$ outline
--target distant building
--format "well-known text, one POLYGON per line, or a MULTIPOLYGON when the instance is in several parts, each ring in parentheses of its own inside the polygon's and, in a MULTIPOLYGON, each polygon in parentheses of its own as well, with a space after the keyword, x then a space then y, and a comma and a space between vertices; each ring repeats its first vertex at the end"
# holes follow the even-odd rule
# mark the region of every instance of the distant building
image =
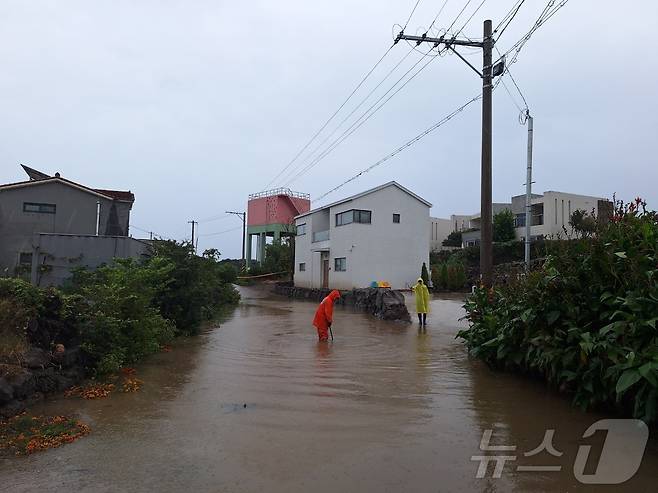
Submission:
MULTIPOLYGON (((611 202, 605 198, 552 191, 547 191, 540 195, 533 195, 531 202, 531 239, 550 237, 574 233, 569 223, 572 213, 578 210, 593 214, 598 217, 602 213, 611 213, 611 202)), ((512 211, 515 216, 516 235, 517 239, 524 240, 526 219, 525 208, 525 195, 519 195, 512 198, 512 211)))
POLYGON ((91 188, 61 177, 59 173, 51 176, 23 165, 30 180, 0 185, 0 276, 20 276, 42 285, 59 284, 70 275, 70 269, 75 266, 93 267, 109 262, 115 257, 138 257, 147 251, 149 244, 128 237, 131 210, 135 196, 129 191, 122 191, 91 188))
MULTIPOLYGON (((542 194, 533 194, 531 200, 532 209, 531 214, 531 240, 562 236, 574 233, 569 223, 572 213, 579 210, 591 213, 597 216, 604 211, 610 211, 611 203, 605 198, 552 191, 547 191, 542 194)), ((494 215, 506 209, 512 210, 515 220, 515 236, 517 240, 525 240, 525 194, 512 197, 511 203, 493 203, 493 210, 494 215)), ((462 247, 475 246, 480 243, 480 233, 481 223, 479 213, 469 217, 468 226, 462 233, 462 247)))
MULTIPOLYGON (((468 228, 462 230, 462 243, 464 247, 479 245, 480 241, 481 217, 479 211, 478 213, 471 215, 468 222, 468 228)), ((492 203, 492 217, 497 214, 505 210, 511 210, 512 204, 510 203, 492 203)))
POLYGON ((450 234, 455 230, 455 225, 451 219, 447 219, 432 217, 430 217, 430 251, 439 251, 445 249, 442 242, 447 239, 450 234))
POLYGON ((297 216, 295 222, 297 233, 295 240, 295 265, 294 280, 296 287, 350 289, 370 286, 374 282, 386 282, 393 288, 404 288, 414 283, 419 276, 423 262, 429 267, 430 226, 429 211, 431 204, 396 182, 391 182, 297 216))
POLYGON ((268 238, 276 241, 282 238, 289 238, 294 236, 294 217, 310 210, 310 195, 292 191, 286 188, 279 188, 249 195, 247 214, 246 258, 248 265, 252 260, 252 240, 256 236, 256 261, 261 263, 265 256, 265 248, 268 238))

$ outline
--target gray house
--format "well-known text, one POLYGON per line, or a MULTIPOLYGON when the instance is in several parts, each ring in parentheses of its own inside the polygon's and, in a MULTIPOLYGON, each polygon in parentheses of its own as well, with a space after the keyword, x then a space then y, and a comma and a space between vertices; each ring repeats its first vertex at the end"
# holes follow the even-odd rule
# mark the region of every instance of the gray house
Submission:
POLYGON ((130 213, 134 200, 132 192, 91 188, 64 178, 58 173, 51 176, 23 165, 30 180, 0 185, 0 277, 20 276, 40 285, 59 284, 70 275, 70 267, 79 266, 96 267, 117 257, 138 257, 148 252, 148 243, 128 237, 130 213))

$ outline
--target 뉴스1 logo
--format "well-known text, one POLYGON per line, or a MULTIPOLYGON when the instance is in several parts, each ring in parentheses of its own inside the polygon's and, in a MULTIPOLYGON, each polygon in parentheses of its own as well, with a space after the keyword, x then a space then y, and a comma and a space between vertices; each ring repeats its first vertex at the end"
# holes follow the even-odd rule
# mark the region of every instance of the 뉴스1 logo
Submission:
MULTIPOLYGON (((610 485, 623 483, 633 477, 640 467, 649 434, 646 424, 642 420, 628 419, 602 419, 593 424, 583 433, 582 440, 591 437, 598 431, 608 431, 595 471, 591 474, 585 474, 585 468, 590 456, 592 446, 583 444, 579 446, 573 466, 573 474, 577 481, 584 484, 610 485)), ((471 456, 471 461, 480 461, 475 477, 479 479, 486 477, 489 468, 489 464, 493 464, 491 478, 500 478, 507 462, 517 461, 517 445, 490 445, 494 429, 485 429, 480 442, 480 451, 489 453, 471 456)), ((556 457, 561 457, 563 453, 555 448, 553 441, 556 429, 547 429, 539 445, 533 449, 523 453, 523 457, 532 457, 544 452, 556 457)), ((563 466, 552 464, 520 465, 515 467, 516 472, 560 472, 563 466)))

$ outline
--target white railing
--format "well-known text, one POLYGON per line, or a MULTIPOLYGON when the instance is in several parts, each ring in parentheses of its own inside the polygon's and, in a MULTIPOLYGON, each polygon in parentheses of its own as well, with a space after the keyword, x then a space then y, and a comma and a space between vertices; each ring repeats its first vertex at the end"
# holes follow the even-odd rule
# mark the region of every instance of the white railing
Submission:
POLYGON ((281 195, 285 195, 290 197, 299 198, 303 199, 310 200, 310 194, 298 192, 293 191, 288 188, 278 188, 276 189, 268 190, 257 193, 251 194, 247 197, 251 200, 252 199, 271 196, 281 195))

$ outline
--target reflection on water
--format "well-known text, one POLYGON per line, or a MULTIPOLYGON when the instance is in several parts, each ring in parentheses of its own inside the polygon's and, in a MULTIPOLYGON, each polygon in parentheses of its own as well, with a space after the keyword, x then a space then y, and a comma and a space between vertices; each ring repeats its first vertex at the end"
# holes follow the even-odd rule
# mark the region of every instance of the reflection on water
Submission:
MULTIPOLYGON (((34 411, 50 413, 76 412, 93 427, 92 435, 65 447, 25 458, 7 459, 0 463, 0 483, 10 491, 218 491, 511 491, 578 491, 587 489, 574 481, 571 466, 581 434, 598 416, 581 413, 536 382, 490 371, 468 357, 455 335, 462 312, 459 300, 434 300, 427 331, 418 331, 418 326, 386 322, 343 308, 336 308, 333 342, 318 343, 311 322, 315 304, 267 296, 260 291, 244 288, 242 304, 220 325, 199 337, 177 343, 173 352, 154 356, 137 370, 145 385, 138 394, 118 394, 101 401, 54 399, 34 411), (521 453, 540 444, 545 428, 556 428, 554 446, 565 453, 555 462, 564 466, 561 472, 517 473, 511 465, 500 479, 475 479, 477 464, 470 457, 477 454, 483 430, 494 428, 494 443, 516 445, 521 453)), ((653 489, 658 453, 652 445, 637 476, 617 490, 642 491, 653 489)), ((529 464, 531 458, 519 457, 519 464, 529 464)))

